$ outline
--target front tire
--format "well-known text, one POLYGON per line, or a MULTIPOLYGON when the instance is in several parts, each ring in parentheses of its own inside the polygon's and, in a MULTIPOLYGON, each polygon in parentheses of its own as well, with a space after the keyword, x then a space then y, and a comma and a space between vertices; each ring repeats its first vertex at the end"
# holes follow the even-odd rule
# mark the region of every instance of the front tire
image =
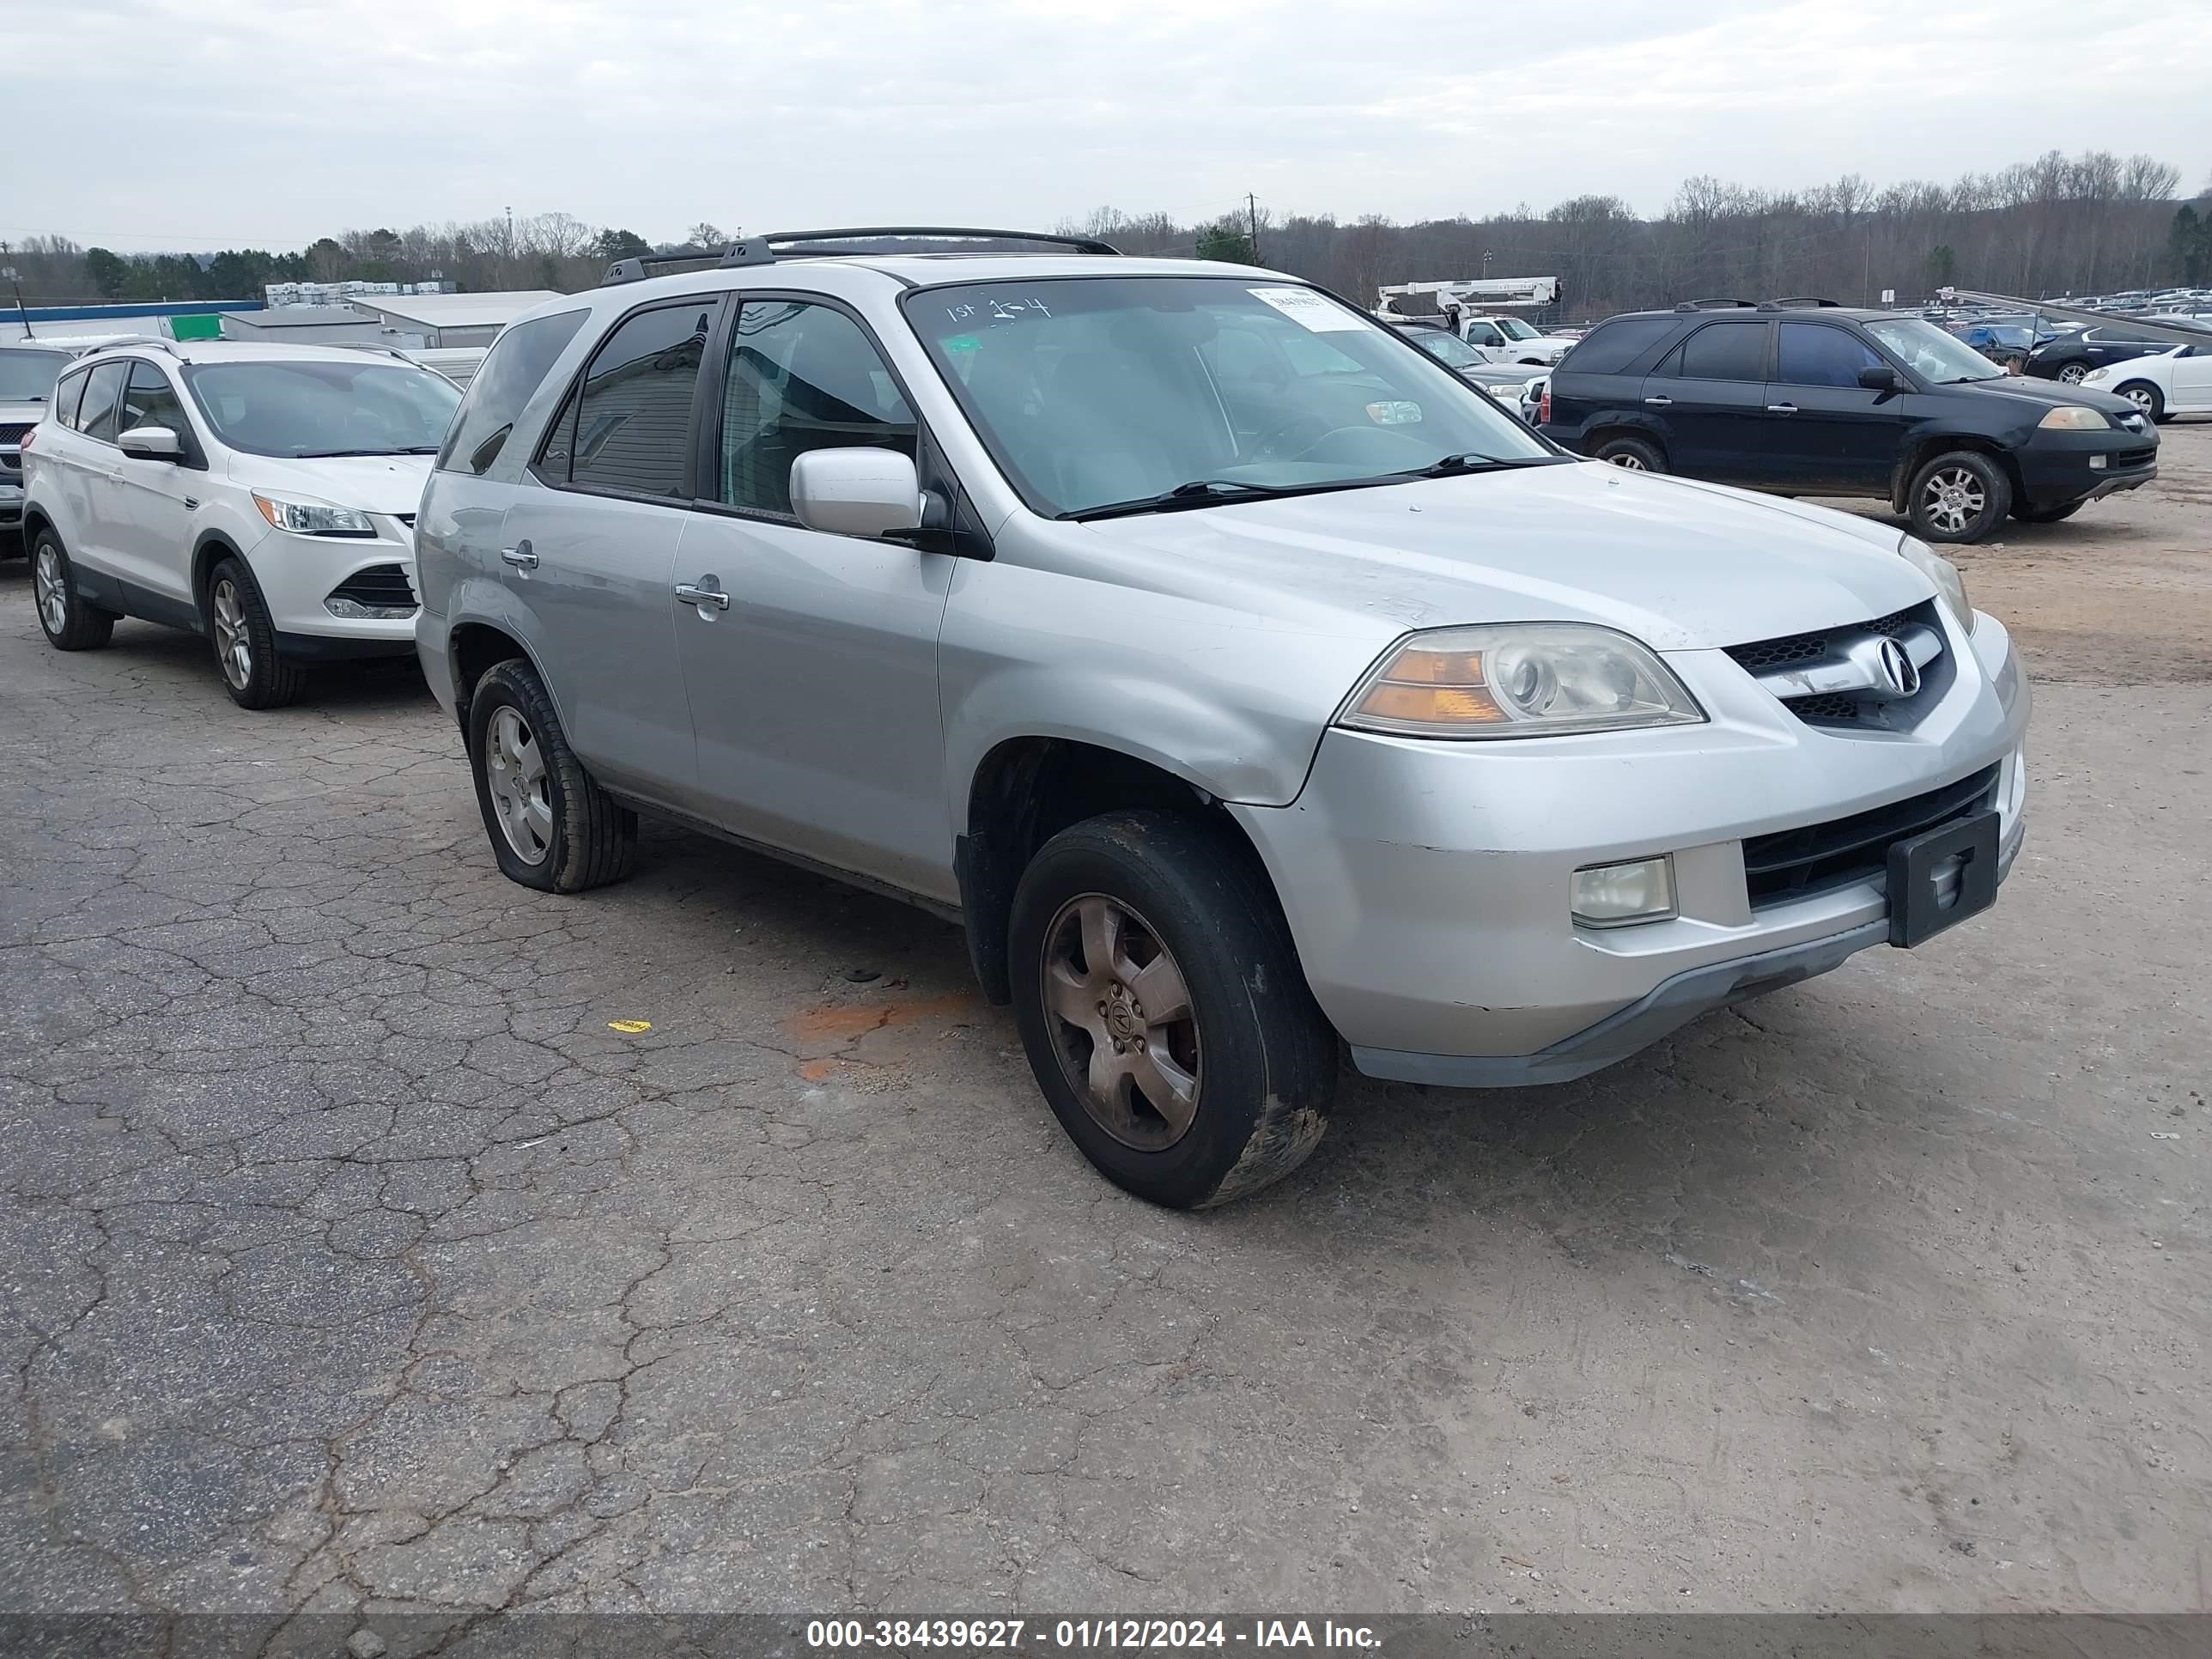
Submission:
POLYGON ((2167 417, 2161 392, 2158 386, 2147 381, 2135 380, 2124 383, 2116 389, 2118 394, 2135 404, 2152 422, 2163 424, 2167 417))
POLYGON ((1600 443, 1592 453, 1593 459, 1631 471, 1662 474, 1668 471, 1664 456, 1656 445, 1639 438, 1617 435, 1600 443))
POLYGON ((237 556, 227 556, 216 563, 209 578, 207 612, 218 668, 230 697, 241 708, 261 712, 287 706, 296 699, 307 682, 303 668, 279 656, 273 622, 252 574, 237 556))
POLYGON ((495 664, 479 680, 468 705, 468 750, 487 834, 502 874, 520 884, 540 890, 574 893, 619 880, 630 872, 636 842, 638 817, 598 787, 567 742, 550 696, 535 670, 525 660, 511 659, 495 664))
POLYGON ((33 579, 34 600, 42 629, 51 645, 63 652, 100 648, 109 643, 117 616, 92 605, 76 591, 67 555, 53 529, 45 527, 38 532, 33 550, 33 579))
POLYGON ((1987 456, 1969 450, 1938 454, 1915 474, 1907 500, 1913 533, 1929 542, 1970 544, 1983 539, 2002 524, 2012 508, 2012 489, 2002 468, 1987 456))
POLYGON ((1311 997, 1271 885, 1249 848, 1224 827, 1169 811, 1127 810, 1086 820, 1053 836, 1024 870, 1015 895, 1009 933, 1017 1024, 1041 1090, 1070 1138, 1104 1176, 1133 1194, 1170 1208, 1204 1208, 1249 1194, 1286 1176, 1305 1160, 1325 1133, 1338 1042, 1311 997))

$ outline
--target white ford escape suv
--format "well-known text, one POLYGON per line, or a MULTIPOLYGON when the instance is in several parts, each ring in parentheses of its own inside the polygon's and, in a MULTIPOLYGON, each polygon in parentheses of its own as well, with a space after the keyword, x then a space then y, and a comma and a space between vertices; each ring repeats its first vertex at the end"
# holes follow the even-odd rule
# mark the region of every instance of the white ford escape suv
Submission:
POLYGON ((246 708, 277 708, 299 694, 307 662, 406 654, 413 649, 412 523, 425 477, 461 394, 449 380, 381 349, 150 341, 88 356, 60 379, 50 410, 26 442, 23 515, 40 622, 52 645, 69 651, 106 645, 118 617, 133 616, 208 635, 230 696, 246 708))
POLYGON ((516 882, 568 892, 623 875, 643 811, 830 869, 961 919, 986 994, 1010 1002, 1042 1091, 1082 1151, 1116 1183, 1171 1206, 1220 1202, 1294 1168, 1319 1139, 1340 1052, 1370 1075, 1468 1087, 1556 1082, 1620 1060, 1702 1012, 1832 969, 1863 947, 1912 946, 1989 905, 2021 841, 2028 691, 2004 627, 1971 608, 1954 568, 1893 526, 1745 493, 1577 460, 1511 417, 1398 333, 1294 278, 1211 264, 1125 258, 1095 243, 1034 252, 890 252, 874 231, 770 237, 734 247, 718 268, 655 277, 623 264, 598 292, 550 301, 505 331, 471 386, 422 501, 418 647, 431 688, 460 722, 493 854, 516 882))

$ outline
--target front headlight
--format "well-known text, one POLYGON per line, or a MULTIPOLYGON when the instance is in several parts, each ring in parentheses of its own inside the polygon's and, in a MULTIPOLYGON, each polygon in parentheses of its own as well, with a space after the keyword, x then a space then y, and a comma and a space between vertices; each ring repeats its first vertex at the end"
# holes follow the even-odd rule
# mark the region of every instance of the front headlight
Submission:
POLYGON ((2089 430, 2102 431, 2109 429, 2110 422, 2101 411, 2081 405, 2052 408, 2039 422, 2039 428, 2049 430, 2089 430))
POLYGON ((1515 623, 1432 629, 1410 635, 1384 655, 1346 701, 1336 723, 1354 729, 1416 737, 1466 739, 1535 737, 1702 722, 1705 715, 1674 674, 1647 646, 1607 628, 1571 623, 1515 623))
POLYGON ((2113 372, 2110 368, 2099 368, 2089 372, 2082 377, 2081 384, 2097 384, 2111 380, 2113 372))
POLYGON ((377 532, 366 513, 309 498, 271 495, 254 490, 252 496, 263 516, 275 528, 300 535, 354 538, 374 538, 377 532))
POLYGON ((1974 628, 1973 613, 1960 570, 1951 561, 1935 553, 1927 544, 1908 535, 1901 539, 1898 552, 1930 578, 1938 588, 1939 594, 1962 629, 1971 633, 1974 628))

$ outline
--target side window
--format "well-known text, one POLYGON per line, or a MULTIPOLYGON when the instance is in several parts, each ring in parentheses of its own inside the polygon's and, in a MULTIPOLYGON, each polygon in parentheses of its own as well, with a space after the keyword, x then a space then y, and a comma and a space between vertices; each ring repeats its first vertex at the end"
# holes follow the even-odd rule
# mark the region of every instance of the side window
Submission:
POLYGON ((1468 325, 1466 339, 1470 345, 1495 346, 1505 343, 1504 337, 1497 327, 1487 323, 1473 323, 1468 325))
POLYGON ((1634 317, 1604 323, 1571 348, 1559 365, 1560 370, 1605 374, 1620 373, 1675 328, 1678 320, 1672 317, 1634 317))
POLYGON ((129 366, 123 360, 101 362, 91 370, 80 413, 80 429, 88 436, 112 445, 118 431, 115 423, 117 401, 129 366))
POLYGON ((1780 325, 1777 380, 1791 385, 1856 387, 1861 369, 1881 365, 1881 359, 1859 339, 1839 327, 1785 322, 1780 325))
POLYGON ((517 418, 561 354, 583 325, 589 313, 576 309, 514 325, 500 335, 469 385, 434 464, 438 469, 482 474, 496 460, 517 418))
POLYGON ((744 305, 732 335, 724 392, 719 456, 719 499, 734 507, 790 518, 789 477, 793 462, 809 451, 828 447, 882 447, 916 454, 916 420, 872 341, 849 317, 832 307, 799 301, 758 301, 744 305))
POLYGON ((178 395, 164 373, 151 363, 133 362, 125 392, 122 412, 117 424, 118 433, 143 426, 163 427, 175 433, 189 453, 194 440, 178 395))
POLYGON ((1681 349, 1680 374, 1685 379, 1759 382, 1765 379, 1764 362, 1767 324, 1762 323, 1717 323, 1706 325, 1686 341, 1681 349))
POLYGON ((81 371, 63 378, 58 383, 52 405, 53 418, 63 426, 75 430, 78 423, 78 409, 89 371, 81 371))
POLYGON ((720 302, 717 295, 705 301, 664 307, 635 314, 618 325, 599 347, 574 398, 576 410, 568 479, 575 487, 674 499, 684 495, 692 403, 708 337, 720 302))

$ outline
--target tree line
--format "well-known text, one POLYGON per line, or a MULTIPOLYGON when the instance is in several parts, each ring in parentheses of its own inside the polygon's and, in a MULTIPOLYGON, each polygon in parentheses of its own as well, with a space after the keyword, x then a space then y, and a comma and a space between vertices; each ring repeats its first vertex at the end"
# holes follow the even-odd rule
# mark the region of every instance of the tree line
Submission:
MULTIPOLYGON (((2179 200, 2179 171, 2148 155, 2051 152, 2034 161, 1944 183, 1911 180, 1879 188, 1856 173, 1804 191, 1768 191, 1703 175, 1686 179, 1657 216, 1642 217, 1618 196, 1583 195, 1550 208, 1401 224, 1376 214, 1354 219, 1244 207, 1205 224, 1104 207, 1059 229, 1103 237, 1131 253, 1177 254, 1261 264, 1310 278, 1366 305, 1382 283, 1486 276, 1556 275, 1565 288, 1565 319, 1698 297, 1812 295, 1871 304, 1887 289, 1908 303, 1946 284, 2039 297, 2212 283, 2212 178, 2192 202, 2179 200)), ((570 291, 596 284, 611 261, 680 246, 715 246, 736 235, 703 220, 672 244, 556 212, 404 229, 349 230, 289 253, 239 248, 211 256, 128 254, 39 237, 0 257, 17 268, 27 301, 258 299, 267 282, 449 278, 465 290, 544 288, 570 291)))

